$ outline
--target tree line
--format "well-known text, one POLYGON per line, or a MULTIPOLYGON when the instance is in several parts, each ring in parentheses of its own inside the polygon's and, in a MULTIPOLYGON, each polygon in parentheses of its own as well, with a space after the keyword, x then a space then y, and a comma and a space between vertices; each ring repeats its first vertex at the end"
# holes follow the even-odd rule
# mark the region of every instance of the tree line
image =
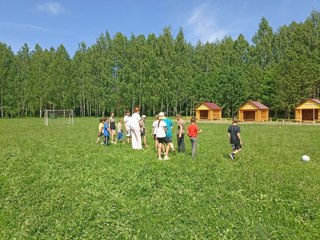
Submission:
POLYGON ((88 46, 82 41, 72 58, 62 44, 57 48, 43 49, 37 44, 33 51, 25 43, 16 54, 4 43, 0 42, 0 117, 43 116, 44 109, 73 109, 77 116, 103 116, 113 112, 117 115, 123 115, 125 110, 140 106, 144 115, 153 115, 160 111, 165 111, 170 115, 180 114, 193 116, 195 107, 202 101, 212 101, 223 107, 223 117, 231 117, 237 114, 238 109, 246 100, 258 100, 270 108, 272 117, 291 118, 295 107, 303 100, 309 98, 320 98, 320 13, 314 10, 304 22, 281 26, 277 31, 273 30, 266 18, 262 18, 250 44, 241 33, 235 40, 228 36, 221 40, 214 42, 192 44, 187 42, 182 29, 173 37, 170 27, 165 27, 160 35, 150 34, 148 36, 131 34, 130 39, 121 33, 116 33, 112 38, 108 32, 100 35, 92 46, 88 46))

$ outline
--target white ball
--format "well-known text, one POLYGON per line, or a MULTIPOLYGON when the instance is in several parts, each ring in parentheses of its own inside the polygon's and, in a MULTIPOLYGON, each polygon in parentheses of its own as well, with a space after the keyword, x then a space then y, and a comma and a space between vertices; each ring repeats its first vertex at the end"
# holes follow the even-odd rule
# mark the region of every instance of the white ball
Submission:
POLYGON ((301 160, 305 162, 309 162, 310 161, 310 157, 307 155, 303 155, 301 158, 301 160))

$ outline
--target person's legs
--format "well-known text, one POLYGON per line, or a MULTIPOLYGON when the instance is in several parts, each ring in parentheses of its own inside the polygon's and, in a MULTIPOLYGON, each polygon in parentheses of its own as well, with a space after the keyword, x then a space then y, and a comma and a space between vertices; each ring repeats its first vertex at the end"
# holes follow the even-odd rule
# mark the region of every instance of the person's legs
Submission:
POLYGON ((197 138, 190 137, 190 139, 192 147, 192 158, 194 158, 196 153, 197 147, 197 138))
MULTIPOLYGON (((133 149, 137 149, 138 148, 138 144, 137 140, 138 142, 138 137, 136 133, 136 131, 133 127, 131 130, 131 137, 132 147, 133 149)), ((137 134, 140 135, 140 133, 137 134)))
POLYGON ((181 152, 185 152, 185 146, 184 137, 184 133, 183 133, 180 140, 181 142, 181 152))
POLYGON ((161 160, 162 160, 161 153, 162 155, 162 149, 161 151, 162 147, 162 143, 159 142, 158 145, 158 150, 157 148, 158 152, 158 159, 161 160))
POLYGON ((177 142, 178 148, 178 152, 181 152, 181 138, 179 138, 179 134, 177 134, 177 142))

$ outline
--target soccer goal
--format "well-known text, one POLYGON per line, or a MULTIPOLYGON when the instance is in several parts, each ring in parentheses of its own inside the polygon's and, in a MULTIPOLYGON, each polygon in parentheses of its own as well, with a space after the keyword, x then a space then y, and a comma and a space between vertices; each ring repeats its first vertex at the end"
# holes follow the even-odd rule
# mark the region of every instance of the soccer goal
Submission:
POLYGON ((47 127, 49 124, 49 120, 50 122, 50 123, 61 124, 66 124, 73 125, 74 123, 74 117, 73 110, 46 110, 44 116, 44 123, 47 127))

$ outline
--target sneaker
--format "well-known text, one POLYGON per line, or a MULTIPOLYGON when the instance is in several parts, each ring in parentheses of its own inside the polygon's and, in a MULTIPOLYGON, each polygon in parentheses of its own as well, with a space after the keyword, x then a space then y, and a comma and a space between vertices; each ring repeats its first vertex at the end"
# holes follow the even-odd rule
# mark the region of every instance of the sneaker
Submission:
POLYGON ((169 160, 170 158, 166 155, 164 158, 164 160, 169 160))
POLYGON ((159 160, 163 160, 160 156, 158 159, 159 160))
POLYGON ((228 155, 230 156, 232 160, 235 160, 234 154, 232 153, 228 155))

